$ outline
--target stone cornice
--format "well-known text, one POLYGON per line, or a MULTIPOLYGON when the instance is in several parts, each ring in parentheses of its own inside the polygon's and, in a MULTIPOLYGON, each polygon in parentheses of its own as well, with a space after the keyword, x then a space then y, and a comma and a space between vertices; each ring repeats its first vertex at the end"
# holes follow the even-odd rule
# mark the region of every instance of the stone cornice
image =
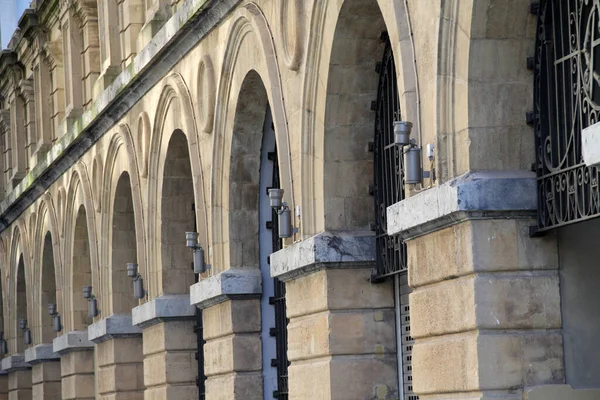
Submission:
POLYGON ((88 331, 71 331, 57 337, 53 341, 53 352, 61 355, 69 352, 80 351, 93 351, 94 347, 94 343, 88 340, 88 331))
POLYGON ((137 307, 132 310, 132 323, 134 327, 145 328, 163 322, 181 320, 189 320, 195 318, 195 307, 190 304, 189 295, 163 295, 149 301, 137 307))
POLYGON ((190 302, 199 308, 204 309, 229 300, 256 298, 260 298, 262 291, 261 271, 257 268, 233 268, 225 271, 202 280, 191 287, 190 296, 190 302))
POLYGON ((241 0, 186 0, 155 36, 147 46, 139 52, 132 62, 94 102, 88 111, 74 121, 68 130, 18 185, 5 198, 0 205, 0 232, 4 231, 14 220, 40 196, 65 172, 72 166, 72 161, 80 158, 102 136, 118 121, 190 51, 230 13, 241 0), (163 51, 168 46, 170 51, 163 51))
POLYGON ((30 40, 32 39, 31 35, 34 33, 38 25, 38 20, 37 15, 34 9, 26 9, 21 17, 18 22, 18 25, 21 30, 23 37, 27 38, 30 40))
POLYGON ((443 184, 424 191, 391 206, 387 210, 387 227, 389 235, 397 235, 406 240, 412 239, 450 226, 471 219, 483 219, 513 217, 534 217, 537 209, 537 187, 535 173, 526 171, 511 171, 509 172, 490 172, 468 173, 443 184))
POLYGON ((60 359, 59 355, 53 351, 53 345, 49 343, 45 343, 29 348, 25 350, 24 359, 25 362, 31 364, 31 365, 50 361, 55 361, 60 359))
POLYGON ((34 90, 33 79, 22 79, 19 83, 19 87, 21 95, 22 95, 26 102, 34 101, 34 90))
POLYGON ((370 268, 374 266, 376 245, 374 235, 370 232, 323 232, 271 254, 270 259, 271 276, 286 281, 293 279, 325 269, 360 268, 370 268))
POLYGON ((132 319, 131 315, 113 315, 88 326, 88 339, 95 343, 101 343, 108 340, 116 338, 138 337, 142 335, 142 331, 139 327, 132 325, 132 319))

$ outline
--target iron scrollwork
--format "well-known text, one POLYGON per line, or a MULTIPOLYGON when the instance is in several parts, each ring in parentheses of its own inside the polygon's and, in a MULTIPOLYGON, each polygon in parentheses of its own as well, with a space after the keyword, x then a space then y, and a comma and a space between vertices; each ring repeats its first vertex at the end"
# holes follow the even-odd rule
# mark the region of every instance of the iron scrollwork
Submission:
POLYGON ((536 144, 536 167, 538 187, 538 231, 543 231, 600 216, 600 199, 598 183, 598 169, 584 165, 581 148, 581 131, 599 121, 600 113, 600 0, 542 0, 539 5, 534 74, 534 125, 536 144))

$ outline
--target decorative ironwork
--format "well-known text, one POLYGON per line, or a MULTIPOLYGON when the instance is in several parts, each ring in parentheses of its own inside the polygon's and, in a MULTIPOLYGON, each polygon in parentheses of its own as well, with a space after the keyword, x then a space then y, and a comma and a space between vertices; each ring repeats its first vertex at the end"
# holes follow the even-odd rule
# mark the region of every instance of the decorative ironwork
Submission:
POLYGON ((399 237, 388 235, 386 215, 387 207, 404 199, 404 181, 402 149, 394 144, 393 121, 401 119, 396 72, 392 49, 389 39, 384 35, 386 43, 383 59, 377 66, 380 75, 379 80, 376 108, 375 135, 374 140, 374 171, 375 185, 374 190, 376 226, 375 224, 377 254, 375 279, 381 279, 401 272, 406 271, 406 245, 399 237))
POLYGON ((581 149, 581 131, 600 120, 600 63, 596 61, 600 56, 600 0, 542 0, 539 5, 534 77, 534 125, 536 144, 536 168, 538 187, 538 232, 600 216, 600 196, 598 184, 598 169, 584 165, 581 149))
MULTIPOLYGON (((273 394, 273 398, 281 400, 286 400, 289 398, 288 393, 288 372, 289 362, 287 356, 287 326, 289 322, 286 312, 286 301, 285 297, 286 293, 285 283, 274 277, 274 296, 269 299, 270 304, 274 305, 275 317, 275 326, 271 331, 271 335, 275 337, 276 347, 276 358, 271 360, 271 365, 277 368, 277 389, 273 394)), ((278 226, 278 215, 276 211, 272 210, 271 228, 272 240, 272 252, 280 251, 283 247, 282 241, 279 237, 278 226)), ((273 152, 268 154, 269 158, 273 163, 273 170, 272 187, 277 189, 281 188, 279 172, 279 167, 277 155, 277 148, 273 152)))

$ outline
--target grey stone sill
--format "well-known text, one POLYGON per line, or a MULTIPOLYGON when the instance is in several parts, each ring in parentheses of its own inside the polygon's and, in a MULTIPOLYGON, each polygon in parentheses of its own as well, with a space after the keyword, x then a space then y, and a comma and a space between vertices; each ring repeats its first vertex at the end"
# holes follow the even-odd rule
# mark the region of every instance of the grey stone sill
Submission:
POLYGON ((189 295, 163 295, 149 301, 137 307, 132 310, 132 324, 140 328, 144 328, 162 322, 173 320, 187 320, 195 317, 195 307, 191 306, 189 302, 189 295))
POLYGON ((284 281, 292 279, 324 269, 339 268, 372 268, 376 257, 375 238, 372 232, 349 232, 345 233, 339 232, 323 232, 271 254, 270 259, 270 271, 272 276, 284 281))
POLYGON ((26 363, 22 354, 16 354, 3 358, 1 363, 2 367, 2 370, 8 372, 16 370, 21 370, 31 368, 30 364, 26 363))
POLYGON ((58 337, 53 340, 53 351, 61 355, 69 352, 80 351, 89 351, 94 349, 94 343, 88 340, 88 331, 72 331, 62 335, 58 337))
POLYGON ((24 360, 25 362, 33 365, 38 363, 50 361, 55 361, 60 359, 60 355, 54 352, 53 348, 53 344, 48 343, 44 343, 27 349, 25 351, 24 360))
POLYGON ((516 171, 512 172, 492 172, 468 173, 443 184, 416 194, 387 208, 387 227, 389 235, 397 235, 404 239, 410 239, 430 233, 469 219, 475 219, 501 217, 517 217, 534 216, 537 209, 537 187, 535 173, 526 171, 516 171))
POLYGON ((596 166, 600 164, 600 123, 597 123, 586 128, 582 132, 582 153, 583 159, 586 165, 591 166, 596 166))
POLYGON ((0 204, 0 232, 4 230, 60 176, 66 171, 68 167, 86 151, 124 115, 135 104, 171 70, 173 66, 219 23, 242 0, 221 0, 217 2, 206 0, 185 0, 174 15, 165 23, 152 39, 92 104, 91 108, 68 126, 60 127, 67 132, 51 147, 47 153, 29 172, 25 177, 5 198, 0 204), (170 52, 163 51, 166 46, 170 46, 170 52))
POLYGON ((88 326, 88 340, 89 340, 97 344, 115 338, 138 337, 142 335, 141 329, 137 326, 132 325, 132 317, 129 315, 113 315, 88 326))
POLYGON ((209 277, 191 286, 189 303, 203 309, 210 307, 230 299, 260 298, 262 291, 262 282, 260 270, 257 268, 233 268, 209 277))

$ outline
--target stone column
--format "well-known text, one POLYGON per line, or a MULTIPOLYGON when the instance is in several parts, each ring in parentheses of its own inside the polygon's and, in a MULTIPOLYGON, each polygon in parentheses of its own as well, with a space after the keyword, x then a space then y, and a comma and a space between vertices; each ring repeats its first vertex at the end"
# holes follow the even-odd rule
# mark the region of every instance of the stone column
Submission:
POLYGON ((81 54, 83 50, 83 38, 80 32, 79 22, 75 16, 75 12, 72 6, 65 4, 66 9, 62 10, 61 27, 63 42, 64 79, 65 86, 64 90, 65 96, 65 118, 72 123, 74 119, 78 118, 83 112, 83 92, 82 88, 83 80, 83 72, 81 58, 81 54))
POLYGON ((31 365, 25 362, 22 354, 15 354, 2 359, 2 370, 8 372, 8 400, 32 400, 32 384, 31 365))
POLYGON ((260 298, 262 291, 260 271, 256 268, 233 268, 205 279, 192 286, 190 295, 191 303, 203 310, 204 365, 206 380, 206 399, 225 400, 263 400, 261 337, 261 317, 260 298))
POLYGON ((142 343, 142 332, 140 328, 132 325, 132 316, 114 315, 88 326, 88 338, 96 344, 96 373, 99 378, 96 382, 97 386, 98 399, 126 399, 131 400, 144 398, 144 393, 142 343))
POLYGON ((31 165, 37 165, 37 159, 33 157, 36 149, 37 132, 36 134, 36 111, 34 89, 33 78, 21 80, 19 84, 20 93, 24 101, 25 116, 24 121, 24 130, 26 134, 25 146, 26 156, 29 157, 31 165))
POLYGON ((94 98, 98 98, 101 93, 111 84, 121 71, 120 28, 119 20, 117 10, 118 5, 115 0, 110 2, 98 2, 98 24, 100 35, 103 39, 99 43, 100 47, 99 50, 101 66, 100 74, 94 86, 94 98))
POLYGON ((133 324, 141 328, 143 337, 143 357, 145 393, 144 400, 174 399, 187 399, 198 398, 196 383, 197 367, 195 356, 196 348, 196 336, 194 332, 195 318, 195 308, 189 304, 189 295, 164 295, 149 301, 131 310, 133 324))
POLYGON ((398 399, 398 394, 394 301, 392 283, 373 284, 369 281, 374 267, 375 239, 371 233, 358 232, 354 234, 323 233, 294 244, 271 255, 271 275, 285 282, 288 325, 289 392, 289 399, 342 399, 357 398, 398 399))
POLYGON ((564 376, 557 250, 553 234, 542 238, 529 238, 529 228, 536 223, 534 218, 537 202, 535 174, 526 172, 494 173, 471 173, 420 193, 388 208, 388 231, 407 240, 408 251, 409 283, 414 289, 410 296, 411 312, 411 334, 416 341, 413 347, 413 387, 416 394, 426 399, 522 399, 524 388, 546 384, 564 383, 564 376))
POLYGON ((54 339, 53 344, 53 350, 61 356, 61 374, 62 400, 75 399, 81 400, 88 399, 95 399, 94 353, 94 343, 89 341, 87 331, 71 331, 54 339))
POLYGON ((25 354, 25 361, 32 366, 32 400, 41 400, 45 399, 52 400, 61 398, 61 375, 60 356, 56 353, 54 353, 52 344, 42 344, 26 349, 25 354))

